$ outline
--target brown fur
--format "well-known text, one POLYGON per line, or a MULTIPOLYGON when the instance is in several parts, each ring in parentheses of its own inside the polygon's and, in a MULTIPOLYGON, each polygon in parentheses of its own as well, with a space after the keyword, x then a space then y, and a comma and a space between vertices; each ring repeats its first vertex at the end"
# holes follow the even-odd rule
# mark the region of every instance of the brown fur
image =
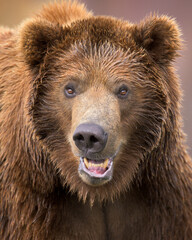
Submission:
POLYGON ((7 239, 46 239, 121 240, 163 240, 192 240, 192 178, 191 161, 186 151, 184 136, 181 127, 180 106, 181 90, 172 64, 181 46, 180 34, 175 21, 165 16, 151 16, 139 24, 132 24, 109 17, 93 17, 81 4, 65 3, 49 5, 33 19, 26 21, 16 31, 0 28, 0 96, 1 100, 0 129, 0 239, 7 239), (97 156, 101 159, 118 151, 115 161, 112 181, 97 187, 89 186, 78 176, 79 152, 72 140, 73 133, 79 124, 92 121, 101 125, 108 133, 109 137, 105 149, 97 156), (66 99, 63 90, 68 81, 73 81, 77 87, 78 95, 72 99, 66 99), (121 82, 129 86, 130 94, 126 100, 118 99, 115 93, 121 82))

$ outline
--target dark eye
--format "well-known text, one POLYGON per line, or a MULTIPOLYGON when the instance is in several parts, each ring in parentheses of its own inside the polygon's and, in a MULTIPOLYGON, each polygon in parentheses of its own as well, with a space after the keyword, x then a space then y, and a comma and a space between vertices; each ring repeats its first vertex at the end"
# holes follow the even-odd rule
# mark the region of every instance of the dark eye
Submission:
POLYGON ((127 86, 126 85, 122 85, 124 86, 121 86, 118 90, 117 94, 118 98, 123 99, 127 98, 129 93, 129 90, 127 86))
POLYGON ((71 98, 75 97, 76 95, 75 89, 73 85, 68 85, 66 86, 65 87, 64 92, 66 97, 71 98))

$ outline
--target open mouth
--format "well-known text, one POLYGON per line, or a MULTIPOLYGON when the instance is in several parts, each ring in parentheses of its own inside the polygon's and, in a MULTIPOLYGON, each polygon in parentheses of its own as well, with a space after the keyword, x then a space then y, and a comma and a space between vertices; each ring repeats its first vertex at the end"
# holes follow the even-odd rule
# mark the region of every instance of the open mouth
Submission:
POLYGON ((80 159, 79 169, 79 173, 83 180, 87 183, 91 185, 100 185, 111 180, 113 172, 113 158, 102 159, 100 160, 95 160, 82 157, 80 159))

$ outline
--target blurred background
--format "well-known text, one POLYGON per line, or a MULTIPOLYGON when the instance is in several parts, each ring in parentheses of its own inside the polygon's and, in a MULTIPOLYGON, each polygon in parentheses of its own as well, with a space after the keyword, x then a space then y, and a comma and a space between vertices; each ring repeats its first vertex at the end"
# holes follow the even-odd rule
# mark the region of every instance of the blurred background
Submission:
MULTIPOLYGON (((183 101, 182 113, 184 121, 184 130, 187 135, 187 142, 189 147, 188 151, 192 157, 192 78, 191 80, 192 74, 192 0, 81 0, 87 7, 90 10, 96 15, 109 15, 131 21, 137 23, 150 13, 166 14, 176 19, 182 31, 185 42, 185 49, 183 49, 181 53, 182 55, 175 64, 177 69, 177 72, 181 79, 181 83, 184 94, 183 101)), ((50 0, 0 0, 0 25, 11 27, 15 27, 24 19, 32 16, 40 9, 43 4, 50 2, 50 0)))

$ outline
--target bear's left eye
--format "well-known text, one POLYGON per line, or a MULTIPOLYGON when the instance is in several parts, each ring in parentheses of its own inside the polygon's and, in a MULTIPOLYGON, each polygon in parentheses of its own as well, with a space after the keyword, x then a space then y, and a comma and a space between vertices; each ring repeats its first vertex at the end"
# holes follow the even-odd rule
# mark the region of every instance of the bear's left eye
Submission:
POLYGON ((127 98, 129 93, 129 90, 127 86, 125 85, 123 85, 118 89, 117 94, 118 98, 123 99, 127 98))
POLYGON ((65 86, 64 92, 66 97, 71 98, 75 97, 76 95, 75 89, 74 86, 70 85, 66 85, 68 86, 65 86))

